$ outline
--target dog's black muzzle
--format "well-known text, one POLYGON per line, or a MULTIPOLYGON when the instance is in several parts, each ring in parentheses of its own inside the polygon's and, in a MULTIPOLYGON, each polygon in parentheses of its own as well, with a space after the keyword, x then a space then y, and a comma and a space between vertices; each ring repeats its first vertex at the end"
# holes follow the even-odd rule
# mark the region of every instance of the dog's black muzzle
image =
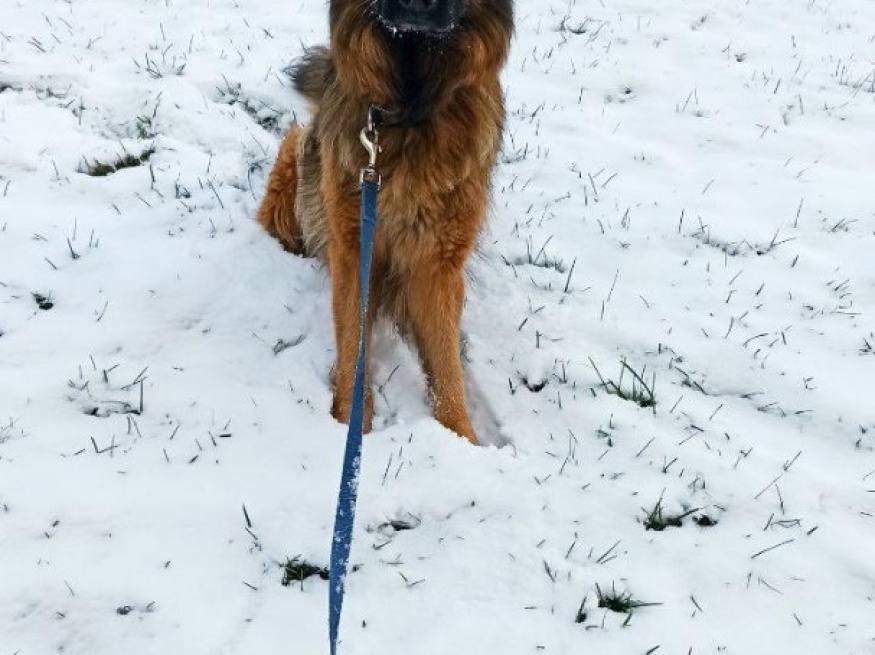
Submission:
POLYGON ((438 35, 450 31, 456 24, 461 13, 462 0, 377 0, 377 12, 380 20, 389 30, 404 33, 416 33, 426 35, 438 35))

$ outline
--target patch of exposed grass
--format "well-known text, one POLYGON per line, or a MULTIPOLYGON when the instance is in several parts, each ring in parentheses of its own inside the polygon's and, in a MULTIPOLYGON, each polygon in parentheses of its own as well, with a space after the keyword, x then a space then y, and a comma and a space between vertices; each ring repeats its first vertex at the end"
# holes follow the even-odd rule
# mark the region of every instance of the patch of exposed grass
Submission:
POLYGON ((105 177, 121 170, 140 166, 146 163, 155 152, 155 148, 151 146, 138 155, 127 153, 118 156, 116 160, 112 161, 88 160, 83 157, 83 162, 79 169, 81 173, 94 177, 105 177))
POLYGON ((279 131, 279 124, 282 112, 271 107, 262 101, 256 101, 246 96, 243 91, 241 83, 232 83, 225 78, 223 87, 217 87, 218 94, 217 101, 231 106, 237 106, 247 114, 259 125, 267 131, 275 133, 279 131))
POLYGON ((760 256, 768 254, 772 252, 782 245, 795 240, 796 237, 780 238, 780 231, 777 229, 769 242, 757 242, 744 239, 737 241, 727 241, 713 237, 709 226, 703 224, 692 236, 703 244, 720 250, 726 255, 732 257, 753 254, 760 256))
MULTIPOLYGON (((564 34, 569 33, 576 35, 586 34, 590 29, 590 25, 593 21, 593 19, 587 17, 584 21, 574 24, 570 24, 571 16, 566 14, 562 19, 557 27, 557 31, 564 34)), ((603 23, 596 28, 599 32, 604 26, 603 23)))
POLYGON ((126 415, 124 414, 140 415, 143 411, 126 401, 108 400, 101 400, 94 403, 84 406, 82 411, 85 415, 101 418, 106 418, 118 414, 126 415))
POLYGON ((523 386, 531 392, 534 393, 539 393, 546 387, 548 383, 547 379, 530 380, 525 374, 519 374, 520 380, 523 386))
POLYGON ((302 334, 288 341, 283 339, 279 339, 272 349, 273 353, 277 355, 290 348, 292 348, 302 343, 307 338, 302 334))
POLYGON ((40 310, 47 311, 54 307, 54 303, 51 299, 51 296, 45 296, 39 293, 33 292, 32 296, 37 305, 40 310))
POLYGON ((329 569, 315 565, 297 556, 287 560, 281 567, 283 571, 283 576, 281 582, 282 586, 289 586, 293 583, 299 583, 303 584, 303 581, 311 577, 316 576, 323 580, 329 580, 329 569))
POLYGON ((390 530, 393 532, 399 532, 413 530, 420 526, 422 521, 419 517, 408 513, 408 518, 393 518, 377 527, 381 530, 390 530))
POLYGON ((596 591, 598 602, 598 607, 607 609, 614 612, 619 613, 631 614, 634 610, 643 607, 658 606, 662 603, 647 602, 634 599, 630 591, 624 591, 618 592, 612 582, 611 589, 608 593, 601 590, 600 586, 596 583, 596 591))
POLYGON ((681 527, 683 524, 683 519, 700 510, 697 508, 692 509, 680 514, 666 514, 663 509, 661 497, 650 511, 644 509, 646 515, 643 523, 646 530, 663 531, 669 527, 681 527))
POLYGON ((162 102, 163 92, 159 92, 155 97, 151 112, 147 109, 141 114, 135 117, 134 123, 131 130, 128 130, 130 135, 143 141, 153 141, 159 135, 159 130, 156 125, 158 112, 162 102))
POLYGON ((604 378, 593 360, 589 358, 590 363, 598 376, 602 388, 609 394, 637 404, 643 408, 655 408, 656 404, 655 391, 655 372, 650 383, 645 381, 646 367, 639 373, 630 366, 625 359, 621 359, 621 367, 618 381, 604 378), (627 372, 631 375, 631 384, 624 384, 624 377, 627 372))
POLYGON ((717 525, 718 521, 703 513, 702 515, 694 517, 693 520, 698 526, 703 528, 712 527, 717 525))
MULTIPOLYGON (((129 434, 131 429, 136 427, 131 417, 142 415, 145 409, 144 390, 144 383, 147 378, 148 367, 143 368, 133 380, 127 383, 119 383, 114 379, 118 364, 100 369, 91 357, 92 374, 87 377, 80 365, 78 378, 67 380, 69 392, 67 399, 81 407, 81 411, 86 415, 99 418, 107 418, 119 415, 127 416, 129 420, 128 426, 129 434)), ((95 451, 99 454, 108 450, 99 448, 92 438, 95 451)))
POLYGON ((518 257, 511 261, 505 258, 505 263, 512 265, 528 265, 548 269, 552 269, 559 273, 565 273, 567 268, 563 260, 549 255, 546 250, 553 237, 551 234, 543 243, 540 247, 536 247, 530 236, 526 240, 526 252, 525 256, 518 257))
POLYGON ((136 129, 137 137, 144 140, 153 138, 155 137, 154 118, 153 116, 145 115, 136 117, 136 129))
POLYGON ((142 64, 136 57, 133 61, 138 70, 142 71, 149 75, 152 79, 159 79, 169 76, 182 76, 187 64, 185 54, 177 55, 170 52, 172 48, 168 47, 160 52, 160 60, 154 56, 150 57, 149 52, 145 53, 142 64))

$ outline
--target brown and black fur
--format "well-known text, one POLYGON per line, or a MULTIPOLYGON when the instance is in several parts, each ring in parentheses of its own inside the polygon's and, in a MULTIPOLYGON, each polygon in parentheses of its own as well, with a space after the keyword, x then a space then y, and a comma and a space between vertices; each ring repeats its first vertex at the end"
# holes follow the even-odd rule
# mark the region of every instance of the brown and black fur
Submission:
MULTIPOLYGON (((477 444, 467 409, 461 367, 459 326, 464 300, 464 268, 483 226, 489 203, 491 173, 500 147, 505 113, 499 73, 506 59, 513 28, 511 0, 465 0, 465 11, 455 30, 437 40, 392 35, 375 21, 371 0, 332 0, 330 6, 330 47, 311 48, 294 70, 295 87, 313 103, 313 119, 307 127, 293 126, 284 138, 257 219, 290 252, 319 256, 327 262, 331 274, 336 345, 332 415, 340 421, 348 422, 358 338, 359 173, 368 158, 358 139, 370 104, 385 108, 387 125, 380 130, 381 153, 377 162, 383 180, 379 198, 379 220, 374 248, 368 337, 377 311, 387 314, 416 345, 432 392, 435 417, 446 427, 477 444)), ((372 398, 368 397, 365 424, 370 429, 372 398)))

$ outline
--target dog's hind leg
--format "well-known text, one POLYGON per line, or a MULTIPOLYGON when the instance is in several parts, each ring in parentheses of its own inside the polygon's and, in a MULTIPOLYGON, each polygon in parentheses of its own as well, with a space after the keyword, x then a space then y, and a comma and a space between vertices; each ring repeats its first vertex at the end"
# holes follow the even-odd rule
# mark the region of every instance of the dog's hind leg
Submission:
POLYGON ((296 202, 299 178, 298 156, 300 150, 301 128, 297 125, 293 125, 286 134, 280 147, 276 162, 270 174, 263 199, 258 211, 258 221, 269 233, 280 241, 286 250, 296 254, 304 254, 304 244, 300 224, 296 215, 296 202))

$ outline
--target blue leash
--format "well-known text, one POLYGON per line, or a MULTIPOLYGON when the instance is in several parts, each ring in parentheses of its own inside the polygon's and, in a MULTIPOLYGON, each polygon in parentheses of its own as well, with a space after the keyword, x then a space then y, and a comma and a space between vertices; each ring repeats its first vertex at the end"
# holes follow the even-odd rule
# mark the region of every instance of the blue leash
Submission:
POLYGON ((360 252, 359 275, 359 339, 351 410, 333 533, 329 573, 329 634, 331 655, 336 655, 339 626, 344 597, 346 578, 351 547, 360 471, 365 400, 366 329, 370 283, 370 273, 374 238, 377 221, 377 196, 380 185, 380 178, 376 169, 376 156, 379 151, 377 129, 379 115, 371 108, 368 117, 368 126, 360 133, 360 140, 369 153, 370 158, 368 166, 362 170, 360 182, 361 190, 360 252))

